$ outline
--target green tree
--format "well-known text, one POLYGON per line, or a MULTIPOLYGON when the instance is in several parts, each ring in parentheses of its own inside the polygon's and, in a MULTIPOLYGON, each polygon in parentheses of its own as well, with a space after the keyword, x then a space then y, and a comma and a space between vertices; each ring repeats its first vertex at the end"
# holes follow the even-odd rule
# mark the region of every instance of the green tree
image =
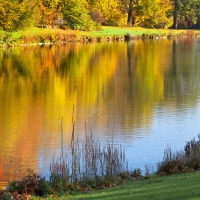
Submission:
POLYGON ((72 29, 76 29, 87 30, 93 29, 95 24, 91 19, 89 14, 89 10, 87 9, 86 8, 86 1, 84 0, 63 0, 63 5, 62 11, 64 18, 66 22, 66 25, 72 29))
POLYGON ((173 0, 173 28, 176 29, 179 27, 180 28, 193 28, 196 23, 197 23, 197 19, 200 6, 200 1, 198 0, 173 0))

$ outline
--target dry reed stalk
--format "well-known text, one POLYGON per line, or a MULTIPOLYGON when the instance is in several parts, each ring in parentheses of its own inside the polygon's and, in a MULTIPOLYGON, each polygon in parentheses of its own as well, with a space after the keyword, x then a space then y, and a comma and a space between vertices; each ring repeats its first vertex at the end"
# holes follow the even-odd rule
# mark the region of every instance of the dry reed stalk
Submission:
POLYGON ((91 126, 90 129, 90 134, 87 133, 87 128, 85 123, 85 138, 81 141, 78 137, 75 142, 75 131, 74 110, 74 106, 73 104, 72 125, 72 129, 71 142, 67 149, 68 153, 64 157, 63 138, 63 117, 61 123, 61 156, 57 157, 58 158, 53 158, 50 164, 50 172, 63 178, 72 183, 78 180, 92 178, 99 176, 104 177, 111 177, 124 172, 129 169, 127 163, 125 156, 125 152, 122 146, 117 144, 107 142, 103 147, 98 138, 96 140, 93 136, 91 126))
MULTIPOLYGON (((66 178, 69 182, 69 177, 71 177, 70 182, 74 182, 78 180, 93 178, 98 176, 103 177, 112 177, 127 170, 127 162, 125 156, 125 152, 122 145, 107 142, 103 147, 98 138, 96 139, 94 138, 92 133, 88 134, 87 135, 87 131, 83 140, 77 139, 75 142, 73 138, 72 141, 68 148, 68 152, 65 158, 61 156, 56 159, 52 159, 50 168, 50 172, 66 178)), ((72 138, 74 134, 72 133, 72 138)))
POLYGON ((63 118, 62 116, 61 125, 61 155, 63 158, 63 118))

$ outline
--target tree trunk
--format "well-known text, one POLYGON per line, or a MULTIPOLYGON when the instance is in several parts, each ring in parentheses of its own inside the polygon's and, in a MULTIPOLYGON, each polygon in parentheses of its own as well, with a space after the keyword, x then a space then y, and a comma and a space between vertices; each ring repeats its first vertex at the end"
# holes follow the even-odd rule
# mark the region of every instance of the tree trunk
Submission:
POLYGON ((178 21, 177 17, 178 13, 178 1, 176 0, 174 2, 174 6, 173 19, 173 28, 176 29, 177 29, 178 25, 178 21))
POLYGON ((133 0, 130 0, 128 14, 128 22, 130 26, 131 27, 132 27, 133 21, 132 11, 133 9, 133 0))

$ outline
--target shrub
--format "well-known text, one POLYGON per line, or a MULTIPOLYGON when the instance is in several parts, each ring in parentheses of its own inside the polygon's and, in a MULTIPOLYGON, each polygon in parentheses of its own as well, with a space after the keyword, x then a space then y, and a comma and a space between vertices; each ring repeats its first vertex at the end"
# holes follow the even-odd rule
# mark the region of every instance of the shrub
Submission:
POLYGON ((14 181, 10 183, 9 182, 8 191, 11 192, 16 192, 20 194, 35 194, 43 196, 44 195, 48 194, 52 192, 52 188, 47 183, 44 178, 42 178, 34 173, 31 169, 27 169, 27 173, 28 173, 22 180, 18 181, 14 181))
POLYGON ((3 199, 1 200, 12 200, 13 199, 11 195, 12 194, 6 193, 4 193, 1 198, 3 199))
POLYGON ((195 137, 193 140, 186 142, 186 144, 184 147, 184 151, 182 150, 174 152, 172 151, 170 146, 166 146, 168 147, 164 150, 164 157, 162 162, 158 163, 157 169, 158 173, 160 172, 164 172, 167 174, 175 173, 186 172, 197 170, 200 168, 200 135, 198 135, 198 139, 196 142, 195 137))
POLYGON ((51 185, 43 178, 44 179, 41 179, 35 191, 34 190, 34 194, 36 194, 38 196, 46 196, 50 194, 53 194, 53 189, 51 185))
POLYGON ((61 193, 68 190, 70 186, 69 187, 68 180, 64 177, 60 176, 59 174, 51 173, 49 184, 50 184, 54 192, 57 191, 55 192, 61 193))

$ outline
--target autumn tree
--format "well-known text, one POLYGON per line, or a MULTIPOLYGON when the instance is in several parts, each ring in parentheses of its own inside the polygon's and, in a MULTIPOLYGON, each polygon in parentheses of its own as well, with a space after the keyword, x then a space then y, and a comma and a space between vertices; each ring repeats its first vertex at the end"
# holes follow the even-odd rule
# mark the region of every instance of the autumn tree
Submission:
POLYGON ((62 13, 61 14, 62 1, 60 0, 42 0, 40 3, 40 13, 41 17, 40 24, 41 22, 42 26, 47 25, 45 26, 50 26, 55 27, 53 26, 58 25, 58 27, 61 23, 62 13))
POLYGON ((26 28, 24 27, 30 27, 31 25, 35 25, 35 23, 37 20, 37 1, 35 0, 31 1, 25 0, 17 1, 19 0, 8 1, 10 0, 3 0, 5 1, 0 1, 0 26, 3 30, 10 31, 26 28))
POLYGON ((156 12, 154 14, 154 19, 153 17, 154 22, 154 26, 158 28, 168 28, 172 26, 173 22, 172 8, 172 4, 170 0, 161 0, 157 2, 158 6, 156 12))
POLYGON ((121 4, 122 0, 106 0, 102 1, 86 0, 88 4, 88 9, 90 10, 94 10, 100 14, 104 20, 102 20, 102 24, 105 25, 110 25, 123 26, 127 24, 126 22, 127 20, 127 13, 122 3, 121 4))
POLYGON ((159 28, 169 27, 172 23, 172 16, 170 15, 172 7, 171 2, 170 0, 131 0, 129 1, 128 18, 128 22, 130 26, 135 25, 133 26, 151 27, 149 28, 156 27, 161 27, 159 28))

